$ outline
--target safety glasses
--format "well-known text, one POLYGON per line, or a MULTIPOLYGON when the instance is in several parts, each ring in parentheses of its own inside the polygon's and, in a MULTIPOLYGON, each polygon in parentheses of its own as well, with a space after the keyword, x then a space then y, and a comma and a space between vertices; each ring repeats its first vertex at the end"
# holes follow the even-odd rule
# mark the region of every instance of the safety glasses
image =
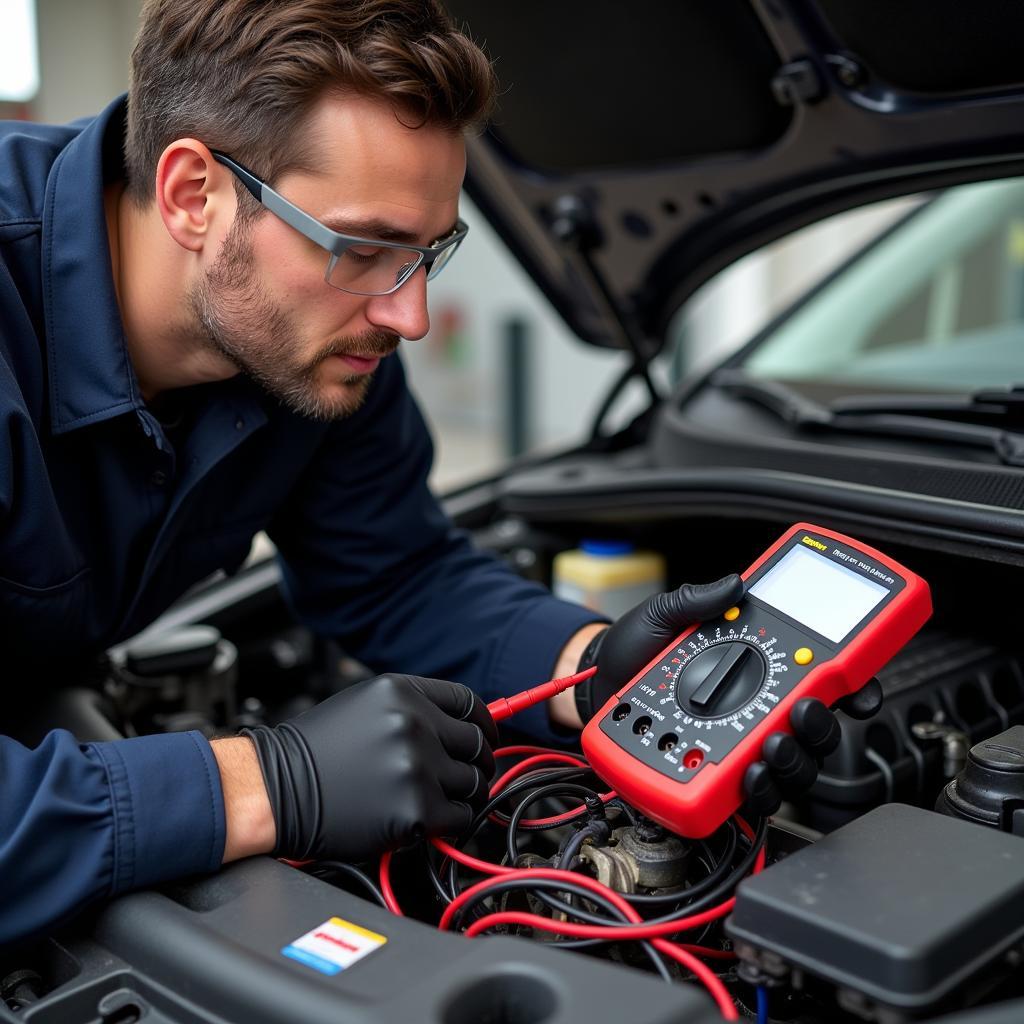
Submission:
POLYGON ((427 280, 435 278, 450 260, 468 232, 468 226, 460 219, 449 236, 428 247, 357 237, 334 231, 290 202, 254 174, 223 153, 211 149, 215 159, 234 173, 258 202, 304 236, 328 252, 325 281, 333 287, 355 295, 386 295, 395 292, 421 267, 425 267, 427 280))

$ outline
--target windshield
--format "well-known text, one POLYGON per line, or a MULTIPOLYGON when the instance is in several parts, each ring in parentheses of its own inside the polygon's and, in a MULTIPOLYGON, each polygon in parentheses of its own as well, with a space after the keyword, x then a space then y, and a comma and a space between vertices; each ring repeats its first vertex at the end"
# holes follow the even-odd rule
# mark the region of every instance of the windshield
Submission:
POLYGON ((1024 380, 1024 178, 960 186, 938 193, 848 264, 763 338, 740 364, 751 377, 842 386, 840 390, 962 392, 988 387, 1006 387, 1024 380))

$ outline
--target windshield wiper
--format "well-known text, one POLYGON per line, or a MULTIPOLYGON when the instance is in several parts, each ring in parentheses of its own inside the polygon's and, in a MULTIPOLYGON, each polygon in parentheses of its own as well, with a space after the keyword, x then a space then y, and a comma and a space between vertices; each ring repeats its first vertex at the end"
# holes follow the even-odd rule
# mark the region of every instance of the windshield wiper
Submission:
POLYGON ((931 396, 902 396, 893 400, 858 397, 856 404, 852 400, 825 405, 780 382, 754 379, 741 369, 727 368, 715 371, 709 383, 719 389, 757 403, 785 422, 804 429, 922 439, 964 445, 993 452, 1004 465, 1024 466, 1024 435, 997 427, 942 418, 968 413, 973 408, 977 414, 987 415, 982 409, 989 402, 1003 403, 1018 413, 1023 408, 1024 392, 1016 388, 1007 391, 981 392, 964 398, 961 402, 938 396, 940 402, 930 402, 931 396))
POLYGON ((833 400, 828 407, 834 414, 889 414, 961 418, 968 421, 981 419, 992 422, 1006 422, 1024 426, 1024 385, 1015 385, 1007 389, 992 388, 961 395, 894 394, 886 395, 848 395, 833 400))

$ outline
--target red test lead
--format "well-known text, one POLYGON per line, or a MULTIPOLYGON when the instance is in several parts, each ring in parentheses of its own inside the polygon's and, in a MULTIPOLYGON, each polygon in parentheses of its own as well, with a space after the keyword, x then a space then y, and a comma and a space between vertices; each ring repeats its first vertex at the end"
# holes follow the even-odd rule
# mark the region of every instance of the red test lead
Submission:
POLYGON ((594 666, 582 672, 550 681, 507 698, 500 698, 488 704, 487 708, 495 722, 500 722, 528 708, 540 703, 589 678, 595 674, 598 667, 594 666))

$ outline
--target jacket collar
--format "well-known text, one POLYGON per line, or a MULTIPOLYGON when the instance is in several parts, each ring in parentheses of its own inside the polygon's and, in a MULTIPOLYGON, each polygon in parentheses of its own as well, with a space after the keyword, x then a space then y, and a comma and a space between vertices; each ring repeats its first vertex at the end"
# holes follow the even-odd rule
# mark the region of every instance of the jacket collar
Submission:
POLYGON ((144 404, 128 354, 113 278, 104 206, 104 185, 124 175, 122 150, 127 100, 123 95, 85 126, 60 153, 49 171, 43 214, 42 263, 51 427, 56 435, 142 408, 144 404))

